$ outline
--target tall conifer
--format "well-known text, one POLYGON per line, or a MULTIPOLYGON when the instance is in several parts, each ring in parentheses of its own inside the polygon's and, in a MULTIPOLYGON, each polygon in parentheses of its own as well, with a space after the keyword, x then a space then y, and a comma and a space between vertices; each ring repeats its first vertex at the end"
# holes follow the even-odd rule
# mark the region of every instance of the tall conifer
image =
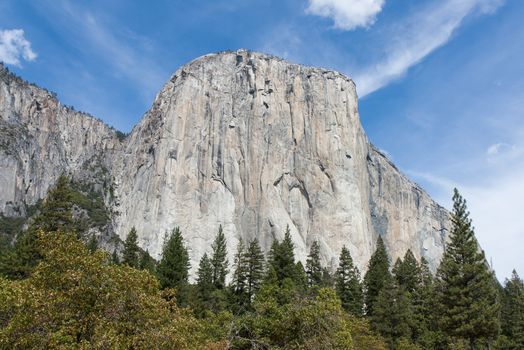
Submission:
POLYGON ((38 233, 40 229, 44 232, 73 232, 75 224, 72 212, 72 192, 69 179, 65 175, 61 175, 54 186, 50 188, 44 201, 40 212, 36 217, 33 223, 26 231, 19 234, 13 248, 6 251, 0 257, 0 273, 11 279, 20 279, 28 277, 34 267, 42 259, 38 241, 38 233))
POLYGON ((446 246, 442 261, 437 273, 437 296, 441 311, 440 322, 442 330, 453 336, 465 339, 469 342, 471 349, 475 349, 477 340, 483 338, 488 340, 494 338, 497 334, 499 326, 499 305, 497 299, 497 292, 495 288, 495 278, 489 269, 483 252, 479 250, 465 201, 456 188, 453 197, 453 211, 451 215, 452 228, 450 233, 449 242, 446 246))
POLYGON ((45 232, 54 232, 58 231, 67 232, 71 232, 74 228, 75 224, 72 213, 72 191, 69 180, 65 175, 61 175, 58 179, 54 187, 50 189, 42 206, 41 211, 35 220, 34 226, 38 229, 41 229, 45 232))
POLYGON ((272 244, 271 248, 268 255, 268 269, 266 278, 266 282, 275 283, 281 285, 284 280, 289 279, 295 283, 295 285, 300 286, 307 283, 307 277, 305 274, 302 264, 299 265, 295 264, 294 249, 294 244, 292 241, 289 226, 287 226, 284 234, 284 238, 281 243, 275 239, 272 244))
POLYGON ((248 297, 247 278, 249 270, 248 261, 248 257, 245 246, 241 238, 237 246, 237 251, 234 258, 234 269, 231 283, 237 306, 241 309, 248 304, 249 296, 248 297))
POLYGON ((171 288, 180 289, 185 287, 188 282, 188 272, 190 267, 189 256, 187 249, 185 246, 181 230, 177 227, 172 230, 170 234, 165 240, 163 246, 162 256, 156 270, 159 281, 162 288, 171 288))
POLYGON ((373 315, 374 305, 382 288, 391 276, 389 270, 390 266, 389 257, 382 239, 379 235, 376 245, 376 249, 369 262, 368 269, 364 277, 365 301, 365 305, 366 315, 371 316, 373 315))
POLYGON ((140 250, 138 246, 138 241, 137 232, 135 228, 136 227, 132 227, 126 238, 124 242, 124 247, 122 259, 122 263, 135 268, 139 268, 140 250))
POLYGON ((310 288, 314 286, 321 287, 323 280, 323 271, 320 260, 320 246, 318 241, 314 241, 310 248, 310 252, 307 259, 306 264, 306 270, 308 285, 310 288))
POLYGON ((149 271, 150 273, 154 274, 155 272, 156 267, 156 263, 155 259, 153 259, 147 250, 140 252, 139 267, 140 269, 149 271))
POLYGON ((281 280, 288 278, 295 280, 298 272, 296 268, 294 250, 295 246, 292 240, 289 225, 287 225, 285 230, 284 237, 280 245, 280 255, 279 253, 280 261, 280 274, 281 280))
POLYGON ((197 275, 197 284, 198 304, 197 312, 202 313, 212 308, 213 295, 215 291, 215 286, 213 282, 213 266, 210 259, 206 252, 200 260, 197 275))
POLYGON ((335 276, 335 287, 338 295, 341 300, 342 306, 345 310, 357 316, 361 316, 363 311, 363 297, 362 286, 360 280, 360 274, 358 269, 354 266, 352 258, 348 249, 344 246, 343 246, 340 254, 339 263, 335 276))
POLYGON ((413 325, 413 333, 412 338, 426 348, 430 347, 429 341, 434 341, 437 327, 434 326, 435 322, 434 301, 434 291, 433 276, 429 268, 428 261, 423 257, 421 257, 418 271, 419 275, 418 280, 418 287, 416 288, 411 296, 414 314, 412 325, 413 325))
POLYGON ((423 257, 419 265, 411 250, 408 249, 403 259, 398 259, 393 270, 394 276, 399 287, 406 297, 413 314, 409 321, 409 325, 411 330, 411 340, 417 342, 423 337, 426 341, 429 335, 430 330, 432 309, 431 305, 432 301, 432 277, 426 260, 423 257))
POLYGON ((228 273, 227 245, 226 239, 221 224, 220 226, 217 235, 212 245, 212 252, 211 263, 213 270, 213 283, 216 289, 224 289, 226 284, 226 277, 228 273))
POLYGON ((258 240, 255 238, 249 245, 247 250, 246 259, 248 268, 246 277, 246 281, 247 293, 249 302, 251 302, 256 292, 260 289, 262 282, 264 274, 264 255, 260 247, 258 240))
POLYGON ((403 339, 410 340, 412 333, 411 321, 413 316, 413 309, 406 292, 403 288, 399 286, 397 281, 390 276, 386 278, 377 298, 373 306, 373 313, 371 316, 371 324, 375 330, 379 332, 386 340, 390 345, 390 349, 395 349, 397 343, 403 339))
POLYGON ((524 284, 514 269, 511 278, 505 281, 505 285, 502 294, 502 302, 501 325, 502 333, 508 340, 507 348, 513 350, 524 349, 524 284))
POLYGON ((410 293, 414 293, 420 285, 421 272, 419 264, 410 249, 408 249, 403 259, 397 260, 398 264, 396 263, 393 272, 398 284, 410 293))

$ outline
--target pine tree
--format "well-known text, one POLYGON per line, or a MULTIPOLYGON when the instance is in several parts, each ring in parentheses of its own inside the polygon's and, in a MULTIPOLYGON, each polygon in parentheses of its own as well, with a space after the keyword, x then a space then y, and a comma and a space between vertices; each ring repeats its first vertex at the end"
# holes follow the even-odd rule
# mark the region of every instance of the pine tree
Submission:
POLYGON ((354 266, 352 258, 348 249, 344 246, 343 246, 340 254, 339 263, 335 276, 335 287, 338 295, 341 300, 342 306, 345 310, 357 316, 361 316, 363 311, 363 296, 362 287, 360 281, 360 274, 358 269, 354 266))
POLYGON ((157 275, 162 289, 169 288, 173 288, 179 290, 185 287, 188 282, 188 272, 190 267, 189 256, 188 252, 185 246, 182 234, 179 228, 175 227, 170 234, 165 240, 163 246, 162 256, 157 267, 157 275))
POLYGON ((197 276, 197 286, 198 300, 200 305, 197 308, 197 312, 201 314, 207 310, 210 310, 212 307, 213 294, 215 290, 215 286, 213 282, 213 266, 211 260, 205 252, 200 261, 197 276))
MULTIPOLYGON (((289 279, 297 284, 302 284, 302 280, 304 271, 302 264, 300 264, 302 268, 301 272, 295 263, 294 252, 294 245, 292 241, 289 226, 287 225, 282 243, 275 239, 272 244, 271 248, 268 255, 268 276, 272 276, 276 277, 276 282, 280 287, 285 279, 289 279)), ((307 283, 307 276, 306 278, 306 285, 307 283)))
POLYGON ((50 189, 42 206, 40 213, 35 220, 34 227, 37 229, 41 229, 45 232, 54 232, 58 231, 65 232, 69 232, 73 231, 75 224, 72 213, 72 191, 69 180, 65 175, 61 175, 58 179, 54 187, 50 189))
POLYGON ((496 337, 499 326, 498 318, 499 308, 495 286, 495 278, 489 270, 483 253, 479 249, 467 210, 466 202, 455 188, 453 199, 453 211, 451 216, 452 228, 450 233, 449 242, 446 247, 437 275, 437 296, 442 314, 440 318, 440 324, 443 331, 453 336, 468 340, 471 348, 475 349, 476 340, 483 338, 490 339, 496 337))
POLYGON ((249 270, 248 260, 248 256, 242 239, 240 239, 237 247, 237 251, 235 255, 234 262, 234 271, 232 281, 232 285, 233 293, 235 297, 235 304, 242 310, 249 302, 249 298, 247 284, 247 278, 249 270))
POLYGON ((321 287, 323 280, 323 271, 320 260, 320 246, 318 241, 314 241, 310 248, 310 252, 307 259, 306 264, 306 270, 308 285, 310 288, 314 286, 321 287))
POLYGON ((304 270, 302 264, 300 264, 302 268, 301 270, 296 268, 294 250, 295 247, 291 237, 289 226, 288 224, 284 234, 284 238, 280 245, 279 260, 279 265, 280 269, 279 274, 280 279, 283 280, 287 278, 297 281, 297 273, 299 277, 304 270))
POLYGON ((276 238, 272 242, 270 249, 268 253, 268 258, 267 263, 268 265, 265 278, 265 284, 279 284, 279 273, 276 271, 279 270, 280 248, 280 243, 276 238))
POLYGON ((410 293, 414 293, 418 288, 420 284, 421 271, 418 263, 411 250, 409 248, 405 254, 404 260, 398 259, 393 270, 393 273, 399 285, 400 286, 410 293))
POLYGON ((413 316, 413 309, 404 289, 400 287, 395 279, 389 276, 385 281, 374 304, 373 313, 371 317, 371 323, 374 329, 378 331, 386 340, 390 344, 390 348, 395 349, 395 345, 398 341, 411 338, 411 320, 413 316))
MULTIPOLYGON (((413 316, 410 320, 410 324, 412 340, 418 342, 423 338, 427 338, 429 334, 431 322, 432 302, 432 276, 426 260, 422 257, 420 265, 417 261, 412 252, 408 249, 403 259, 398 259, 393 270, 394 276, 399 287, 405 292, 409 302, 409 306, 413 311, 413 316)), ((430 347, 425 342, 425 347, 430 347)))
POLYGON ((509 343, 507 348, 513 350, 524 349, 524 283, 520 278, 515 270, 513 270, 511 279, 505 281, 505 285, 502 294, 502 306, 501 321, 502 334, 507 337, 509 343))
POLYGON ((331 273, 329 268, 328 267, 324 267, 323 269, 322 267, 322 280, 321 284, 322 288, 333 288, 334 286, 334 275, 331 273))
POLYGON ((153 274, 155 273, 156 265, 156 261, 151 256, 147 250, 140 253, 139 268, 143 270, 145 270, 153 274))
POLYGON ((47 233, 52 232, 73 232, 75 224, 72 213, 72 192, 68 178, 62 174, 54 186, 49 190, 40 212, 36 217, 33 223, 26 231, 19 234, 13 248, 4 253, 0 258, 0 273, 11 279, 20 279, 27 278, 33 269, 42 258, 39 245, 38 234, 40 230, 47 233))
POLYGON ((246 258, 248 268, 246 276, 246 280, 247 294, 249 302, 251 302, 256 292, 260 289, 264 275, 264 256, 259 244, 258 240, 255 238, 250 244, 247 251, 246 258))
POLYGON ((386 282, 391 276, 389 270, 390 266, 389 259, 384 243, 380 235, 377 240, 376 249, 369 262, 368 269, 364 277, 365 301, 365 305, 366 315, 373 316, 373 308, 379 294, 386 282))
POLYGON ((213 283, 216 289, 224 289, 226 285, 226 277, 228 273, 227 246, 226 238, 223 232, 222 226, 220 224, 219 228, 218 233, 212 245, 212 251, 211 264, 213 268, 213 283))
POLYGON ((434 347, 431 342, 435 339, 435 332, 437 328, 435 323, 434 291, 433 276, 430 271, 428 261, 422 256, 419 266, 418 286, 412 294, 411 297, 414 313, 412 324, 412 339, 423 346, 423 348, 430 348, 434 347))
POLYGON ((306 271, 301 261, 298 261, 294 266, 293 273, 289 281, 293 281, 294 285, 298 291, 303 292, 307 290, 307 287, 308 283, 306 271))
POLYGON ((421 257, 420 265, 420 277, 419 279, 422 286, 424 286, 428 287, 432 285, 434 280, 433 276, 430 270, 428 261, 423 257, 421 257))
POLYGON ((42 258, 38 243, 37 229, 28 229, 28 230, 20 234, 17 239, 13 248, 6 251, 0 258, 0 274, 10 279, 23 279, 29 277, 33 269, 42 258))
POLYGON ((124 248, 123 252, 122 263, 127 265, 131 267, 138 268, 139 266, 139 254, 140 250, 138 246, 138 241, 137 232, 133 226, 128 235, 124 243, 124 248))

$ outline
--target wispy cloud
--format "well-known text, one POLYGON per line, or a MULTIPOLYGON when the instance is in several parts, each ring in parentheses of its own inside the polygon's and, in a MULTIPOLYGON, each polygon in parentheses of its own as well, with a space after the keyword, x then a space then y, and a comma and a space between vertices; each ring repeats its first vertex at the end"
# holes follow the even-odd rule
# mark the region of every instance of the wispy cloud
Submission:
POLYGON ((37 55, 31 48, 31 43, 25 38, 24 29, 7 29, 5 30, 0 30, 0 61, 4 62, 4 63, 20 67, 21 65, 21 60, 32 61, 36 59, 37 55))
POLYGON ((300 55, 297 55, 304 43, 300 35, 289 25, 277 25, 272 30, 271 34, 272 40, 264 40, 264 41, 260 48, 261 51, 282 57, 282 58, 296 62, 300 62, 300 55))
MULTIPOLYGON (((140 49, 125 44, 125 41, 119 39, 112 31, 108 29, 105 23, 98 19, 91 13, 87 12, 81 20, 82 25, 84 29, 84 34, 89 41, 97 48, 100 55, 104 56, 107 61, 122 75, 127 77, 149 92, 156 92, 159 88, 166 76, 157 69, 157 65, 144 55, 141 55, 140 49)), ((137 37, 135 34, 126 29, 126 35, 129 37, 137 37)))
POLYGON ((309 5, 306 11, 306 13, 332 19, 334 22, 334 27, 343 30, 352 30, 361 27, 367 27, 371 25, 375 22, 377 14, 380 13, 383 7, 385 0, 309 0, 309 5))
POLYGON ((501 142, 490 145, 486 151, 486 155, 488 156, 488 160, 492 161, 498 159, 509 160, 507 159, 515 158, 523 154, 524 150, 516 145, 503 142, 501 142))
POLYGON ((71 28, 69 35, 74 38, 72 42, 78 49, 91 55, 111 68, 112 74, 118 78, 128 80, 140 90, 145 102, 149 103, 162 84, 168 77, 168 72, 164 72, 154 58, 149 40, 120 25, 116 19, 102 13, 94 12, 78 3, 67 1, 54 1, 48 3, 46 7, 41 10, 53 17, 52 24, 61 30, 71 28))
POLYGON ((355 75, 359 94, 362 97, 378 89, 403 76, 409 68, 418 63, 432 52, 449 41, 455 31, 461 24, 466 16, 475 12, 482 13, 492 13, 502 4, 504 0, 444 0, 424 8, 410 16, 405 22, 388 32, 392 39, 386 45, 384 58, 363 69, 355 75))

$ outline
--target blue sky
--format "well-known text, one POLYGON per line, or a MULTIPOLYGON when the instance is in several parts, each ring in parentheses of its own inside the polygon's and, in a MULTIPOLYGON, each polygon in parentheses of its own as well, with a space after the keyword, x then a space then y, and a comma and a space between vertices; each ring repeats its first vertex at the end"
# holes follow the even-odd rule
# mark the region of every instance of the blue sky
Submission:
POLYGON ((230 49, 246 48, 278 55, 294 62, 330 68, 343 72, 355 80, 359 94, 361 119, 371 141, 385 152, 407 175, 420 184, 439 202, 449 208, 452 187, 457 186, 468 200, 478 238, 501 279, 508 276, 513 268, 524 275, 524 59, 524 0, 431 0, 409 1, 377 0, 236 0, 132 1, 0 0, 0 59, 19 75, 57 93, 62 102, 98 117, 120 130, 129 131, 149 107, 162 85, 179 66, 203 54, 230 49))

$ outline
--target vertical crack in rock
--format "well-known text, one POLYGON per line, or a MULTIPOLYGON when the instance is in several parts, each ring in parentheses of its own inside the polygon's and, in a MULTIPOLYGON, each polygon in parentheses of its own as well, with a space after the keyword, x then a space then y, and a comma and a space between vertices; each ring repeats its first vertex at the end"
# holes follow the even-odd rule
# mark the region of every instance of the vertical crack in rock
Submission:
POLYGON ((161 251, 164 233, 177 225, 181 228, 190 251, 193 274, 202 255, 207 252, 220 223, 224 227, 231 259, 239 238, 249 241, 256 236, 267 250, 274 236, 281 239, 286 225, 290 224, 298 258, 305 261, 311 241, 320 240, 322 261, 335 263, 343 245, 349 247, 357 266, 364 272, 378 235, 383 236, 393 260, 410 248, 418 258, 425 256, 434 270, 441 257, 449 223, 448 213, 415 184, 410 181, 382 154, 369 143, 359 121, 355 83, 340 73, 292 64, 275 57, 243 50, 200 57, 177 70, 157 96, 150 109, 127 137, 120 140, 115 131, 95 118, 62 106, 53 94, 21 80, 0 67, 0 213, 10 216, 25 215, 25 206, 43 198, 47 190, 63 171, 76 178, 93 180, 100 175, 89 169, 103 166, 107 170, 104 179, 113 189, 105 203, 117 214, 112 218, 114 231, 123 238, 133 225, 138 231, 140 245, 158 258, 161 251))

